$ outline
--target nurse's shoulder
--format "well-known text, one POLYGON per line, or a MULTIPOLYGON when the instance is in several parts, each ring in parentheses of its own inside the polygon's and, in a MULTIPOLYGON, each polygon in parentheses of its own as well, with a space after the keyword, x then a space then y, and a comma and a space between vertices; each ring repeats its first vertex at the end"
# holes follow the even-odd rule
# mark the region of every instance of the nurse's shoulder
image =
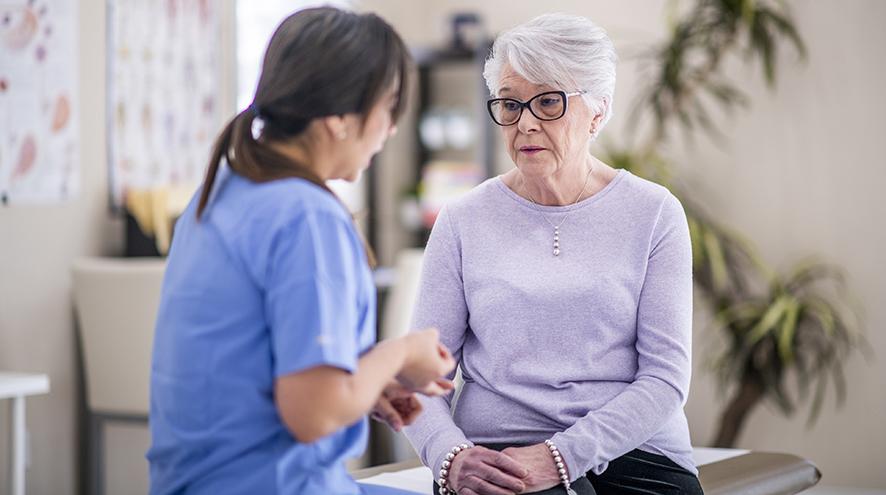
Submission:
POLYGON ((204 220, 213 225, 224 239, 241 243, 245 241, 254 248, 268 236, 275 236, 281 231, 291 231, 300 227, 306 222, 314 223, 329 227, 349 228, 351 221, 349 214, 339 200, 316 184, 300 178, 287 178, 264 182, 253 182, 231 172, 219 189, 204 214, 204 220))
POLYGON ((259 285, 267 267, 281 250, 306 248, 306 236, 314 239, 308 243, 313 245, 318 241, 327 244, 326 248, 335 249, 329 242, 344 243, 337 250, 353 251, 359 246, 359 238, 353 231, 353 223, 349 214, 341 202, 328 191, 307 180, 299 178, 288 178, 259 183, 232 174, 209 209, 205 218, 216 228, 234 256, 242 260, 259 285))
POLYGON ((318 185, 302 178, 288 178, 259 183, 235 176, 232 186, 235 190, 236 202, 241 204, 241 212, 252 221, 258 221, 262 218, 288 223, 303 215, 314 215, 327 216, 350 222, 350 216, 338 199, 318 185))

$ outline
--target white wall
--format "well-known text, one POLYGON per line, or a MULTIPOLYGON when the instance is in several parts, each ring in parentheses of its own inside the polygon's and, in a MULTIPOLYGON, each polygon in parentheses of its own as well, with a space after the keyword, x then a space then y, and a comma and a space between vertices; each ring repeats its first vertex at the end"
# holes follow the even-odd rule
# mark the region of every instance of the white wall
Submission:
MULTIPOLYGON (((27 423, 30 434, 30 469, 27 476, 28 493, 65 495, 76 492, 76 400, 74 356, 74 340, 69 268, 72 261, 79 256, 103 254, 118 251, 121 244, 120 224, 112 219, 107 206, 107 186, 105 135, 105 31, 104 0, 81 1, 79 38, 80 68, 81 190, 76 199, 57 205, 0 207, 0 369, 48 373, 51 383, 51 394, 27 399, 27 423)), ((0 494, 8 493, 9 441, 8 431, 9 415, 8 401, 0 404, 0 479, 0 494)))
MULTIPOLYGON (((792 452, 813 459, 823 471, 825 484, 886 488, 886 427, 882 424, 886 414, 886 312, 886 267, 879 255, 886 240, 886 225, 881 216, 886 205, 880 190, 886 181, 883 138, 886 128, 882 116, 886 114, 886 59, 882 55, 886 35, 880 26, 886 19, 886 3, 877 0, 831 1, 792 2, 796 23, 810 50, 807 65, 797 64, 790 52, 780 60, 778 89, 768 92, 758 69, 735 64, 729 68, 732 79, 749 95, 753 107, 721 121, 728 140, 720 150, 703 137, 691 149, 677 142, 670 151, 681 171, 681 178, 693 186, 717 219, 752 238, 768 262, 783 269, 807 255, 818 255, 847 269, 851 288, 866 310, 868 337, 878 359, 868 365, 856 355, 846 368, 849 385, 848 403, 839 411, 829 400, 815 429, 805 430, 805 409, 796 418, 786 419, 766 407, 758 408, 750 417, 738 446, 745 448, 792 452)), ((449 12, 470 10, 480 13, 493 33, 545 12, 562 11, 586 15, 607 28, 620 54, 615 116, 603 136, 622 143, 627 125, 626 113, 639 89, 637 67, 631 56, 664 36, 666 0, 631 2, 560 0, 541 2, 442 0, 411 2, 395 0, 366 0, 362 5, 388 19, 410 44, 427 45, 444 41, 449 12)), ((696 323, 695 370, 692 393, 687 408, 694 444, 703 445, 712 440, 718 413, 723 404, 710 373, 702 367, 713 341, 701 310, 696 323)), ((411 171, 412 164, 396 156, 412 157, 392 144, 381 167, 411 171)))

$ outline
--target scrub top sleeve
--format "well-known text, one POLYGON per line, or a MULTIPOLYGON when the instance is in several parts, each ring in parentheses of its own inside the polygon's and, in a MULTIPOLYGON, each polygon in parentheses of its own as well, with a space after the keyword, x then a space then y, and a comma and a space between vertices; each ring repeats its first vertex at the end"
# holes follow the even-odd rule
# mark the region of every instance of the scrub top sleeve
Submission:
POLYGON ((309 212, 279 232, 275 237, 268 262, 265 297, 265 312, 270 332, 275 376, 279 377, 322 365, 330 365, 351 372, 356 371, 359 349, 358 336, 361 308, 358 296, 358 282, 353 227, 338 216, 320 212, 309 212))

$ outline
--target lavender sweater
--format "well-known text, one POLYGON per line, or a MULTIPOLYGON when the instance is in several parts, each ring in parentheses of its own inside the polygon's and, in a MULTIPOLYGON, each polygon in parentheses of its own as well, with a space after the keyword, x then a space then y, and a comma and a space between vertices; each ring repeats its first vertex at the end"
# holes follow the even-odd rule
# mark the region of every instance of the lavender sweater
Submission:
POLYGON ((622 170, 602 191, 572 206, 535 206, 512 191, 498 178, 489 179, 440 213, 425 253, 421 285, 412 328, 438 327, 442 342, 452 350, 463 372, 464 385, 451 412, 452 397, 423 399, 425 411, 405 432, 425 464, 437 472, 447 451, 457 443, 539 443, 551 438, 561 451, 573 481, 588 471, 602 473, 611 461, 636 448, 667 457, 695 474, 688 428, 683 408, 689 391, 692 300, 691 247, 685 214, 679 201, 664 188, 622 170), (557 225, 567 212, 571 212, 560 228, 560 256, 553 256, 553 229, 541 215, 557 225))

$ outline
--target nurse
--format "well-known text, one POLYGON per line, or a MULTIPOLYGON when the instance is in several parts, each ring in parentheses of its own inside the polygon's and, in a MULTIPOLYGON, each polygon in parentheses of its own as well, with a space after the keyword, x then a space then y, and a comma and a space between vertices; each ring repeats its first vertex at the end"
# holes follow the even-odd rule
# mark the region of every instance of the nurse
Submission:
POLYGON ((152 494, 401 494, 406 492, 355 483, 346 472, 344 461, 361 455, 367 444, 367 413, 398 429, 413 421, 421 408, 414 394, 441 395, 453 387, 444 377, 455 363, 432 329, 375 344, 375 290, 369 269, 372 259, 345 208, 325 184, 330 179, 356 180, 391 134, 402 107, 409 56, 399 36, 378 16, 320 8, 300 11, 284 20, 270 41, 252 105, 227 124, 215 144, 204 184, 178 221, 167 267, 157 323, 151 374, 151 446, 148 452, 152 494))

